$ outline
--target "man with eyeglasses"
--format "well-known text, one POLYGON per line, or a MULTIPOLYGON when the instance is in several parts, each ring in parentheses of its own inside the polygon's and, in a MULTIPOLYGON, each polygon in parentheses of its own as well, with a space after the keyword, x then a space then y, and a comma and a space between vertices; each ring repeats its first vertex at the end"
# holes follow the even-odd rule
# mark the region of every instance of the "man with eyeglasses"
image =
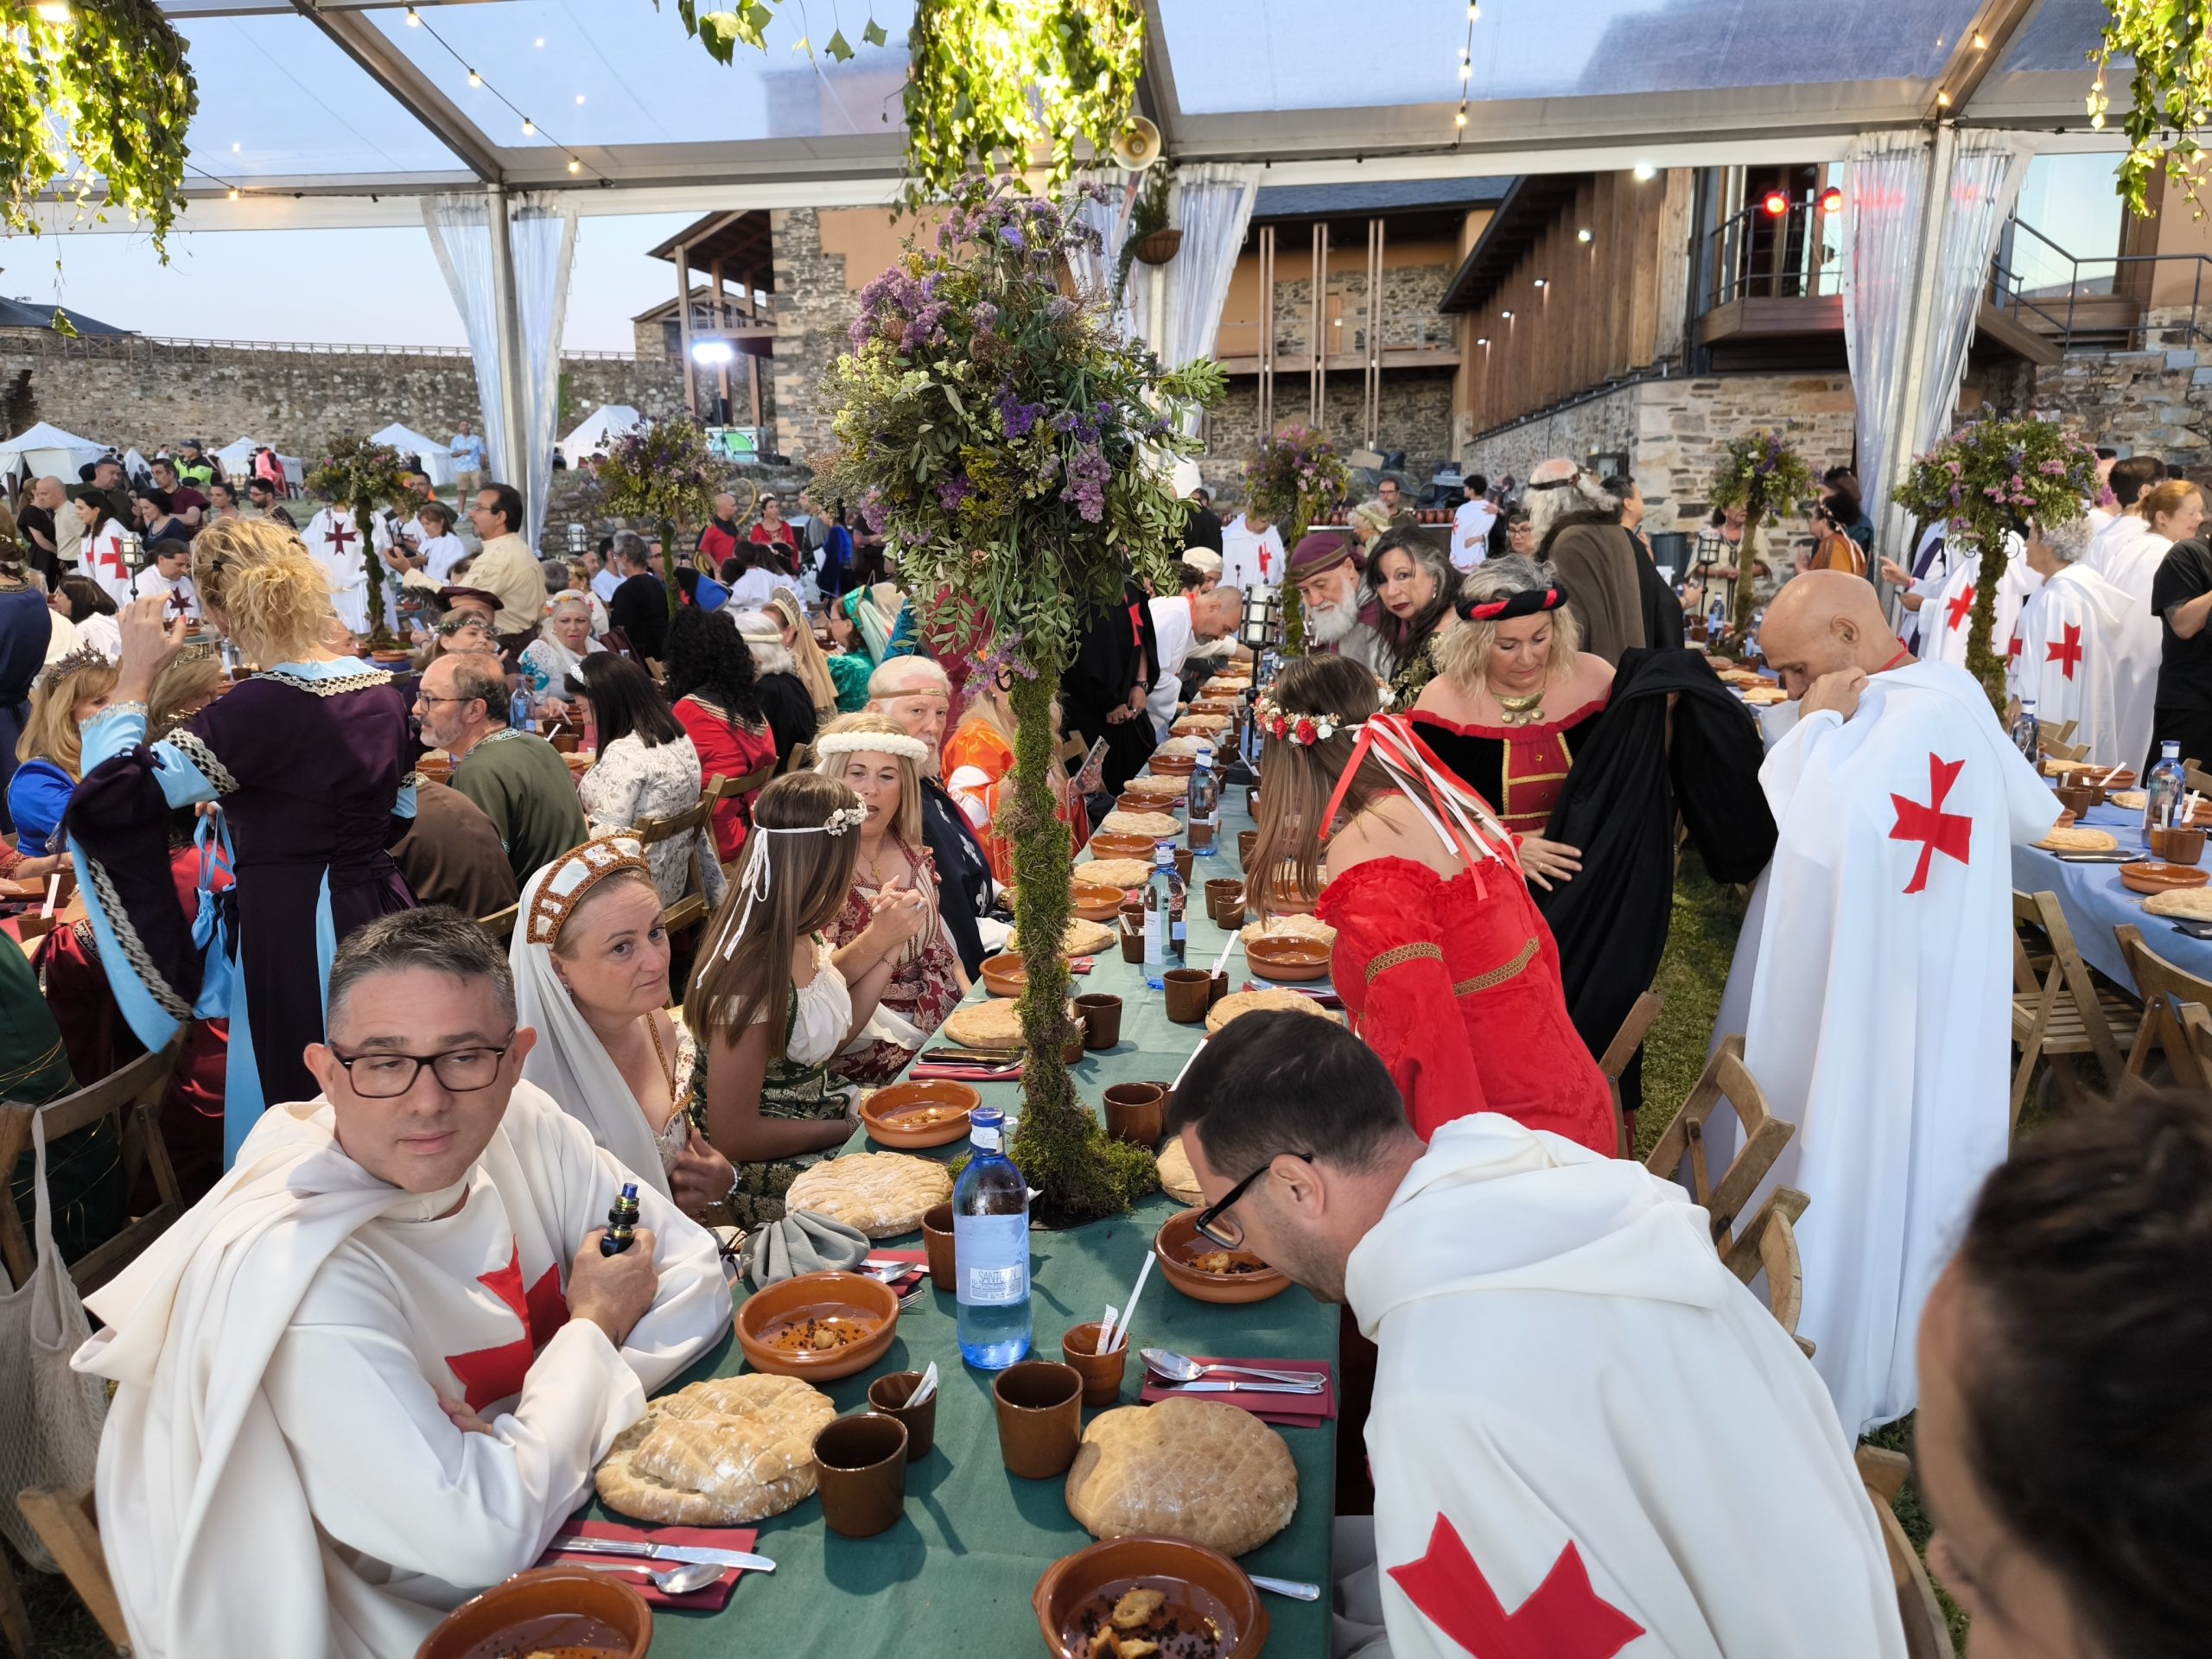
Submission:
POLYGON ((1897 1605, 1876 1517, 1821 1381, 1774 1317, 1721 1262, 1705 1212, 1677 1185, 1493 1113, 1447 1122, 1425 1147, 1410 1128, 1387 1067, 1354 1036, 1335 1024, 1278 1011, 1243 1016, 1204 1046, 1173 1095, 1169 1114, 1206 1201, 1198 1228, 1213 1243, 1255 1254, 1326 1300, 1345 1303, 1379 1354, 1364 1437, 1375 1490, 1374 1516, 1337 1522, 1337 1653, 1367 1659, 1459 1659, 1469 1652, 1702 1656, 1904 1656, 1897 1605))
POLYGON ((728 1329, 732 1307, 714 1237, 638 1180, 640 1221, 627 1252, 601 1255, 607 1212, 630 1173, 520 1071, 537 1033, 519 1028, 507 956, 473 920, 433 906, 387 916, 348 935, 329 969, 327 1040, 304 1052, 323 1094, 264 1114, 225 1179, 91 1301, 106 1327, 76 1356, 77 1369, 118 1384, 102 1436, 97 1491, 103 1545, 136 1651, 154 1659, 235 1653, 410 1656, 447 1610, 531 1563, 592 1486, 594 1468, 659 1388, 728 1329))

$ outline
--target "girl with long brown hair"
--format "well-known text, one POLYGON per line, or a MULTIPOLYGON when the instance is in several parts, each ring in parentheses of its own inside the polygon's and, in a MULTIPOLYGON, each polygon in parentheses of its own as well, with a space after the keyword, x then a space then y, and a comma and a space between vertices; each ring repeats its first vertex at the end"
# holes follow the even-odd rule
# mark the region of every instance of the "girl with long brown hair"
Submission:
POLYGON ((782 1218, 784 1194, 800 1172, 848 1139, 853 1128, 854 1089, 830 1076, 830 1064, 869 1020, 903 949, 925 925, 925 908, 913 891, 887 883, 867 928, 840 950, 823 936, 851 891, 866 810, 843 782, 816 772, 793 772, 772 782, 758 797, 744 865, 709 927, 686 992, 685 1020, 703 1054, 704 1114, 709 1141, 736 1169, 728 1205, 741 1227, 782 1218))
POLYGON ((1618 1141, 1608 1087, 1567 1016, 1556 946, 1522 878, 1512 838, 1484 798, 1442 767, 1404 716, 1381 713, 1374 676, 1344 658, 1310 657, 1288 664, 1256 713, 1264 735, 1258 837, 1249 869, 1278 874, 1254 887, 1262 914, 1313 897, 1315 916, 1336 930, 1331 974, 1356 1031, 1389 1067, 1415 1129, 1425 1138, 1447 1121, 1490 1109, 1611 1155, 1618 1141))

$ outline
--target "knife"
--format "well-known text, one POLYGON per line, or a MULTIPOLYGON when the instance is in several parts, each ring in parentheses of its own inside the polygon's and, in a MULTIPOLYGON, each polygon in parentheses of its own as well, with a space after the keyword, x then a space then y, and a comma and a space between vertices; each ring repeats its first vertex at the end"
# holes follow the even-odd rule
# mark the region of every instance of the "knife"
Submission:
POLYGON ((1322 1383, 1318 1381, 1313 1387, 1302 1384, 1253 1382, 1216 1380, 1202 1380, 1183 1384, 1155 1383, 1165 1391, 1173 1393, 1255 1392, 1318 1395, 1323 1392, 1322 1383))
POLYGON ((639 1557, 688 1563, 702 1563, 772 1573, 776 1565, 771 1559, 754 1554, 700 1547, 656 1544, 633 1541, 575 1537, 554 1539, 552 1548, 556 1554, 582 1553, 639 1557))

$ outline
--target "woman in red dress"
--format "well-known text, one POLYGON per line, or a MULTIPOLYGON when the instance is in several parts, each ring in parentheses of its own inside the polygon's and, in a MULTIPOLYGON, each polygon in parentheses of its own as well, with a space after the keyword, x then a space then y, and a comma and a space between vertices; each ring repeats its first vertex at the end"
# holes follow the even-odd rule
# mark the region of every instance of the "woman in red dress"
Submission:
MULTIPOLYGON (((725 618, 686 607, 671 619, 666 649, 667 690, 677 718, 698 753, 703 779, 742 778, 778 760, 776 746, 759 703, 755 668, 748 650, 725 618)), ((735 796, 718 802, 712 816, 718 860, 727 866, 738 857, 750 828, 752 796, 735 796)))
POLYGON ((1608 1086, 1569 1020, 1561 991, 1557 949, 1527 889, 1511 837, 1484 800, 1446 771, 1402 715, 1380 714, 1374 676, 1346 658, 1313 656, 1288 664, 1258 712, 1265 738, 1258 838, 1250 868, 1282 870, 1281 886, 1319 897, 1314 914, 1336 929, 1332 976, 1358 1034, 1388 1065, 1422 1137, 1457 1117, 1491 1109, 1611 1156, 1618 1139, 1608 1086))

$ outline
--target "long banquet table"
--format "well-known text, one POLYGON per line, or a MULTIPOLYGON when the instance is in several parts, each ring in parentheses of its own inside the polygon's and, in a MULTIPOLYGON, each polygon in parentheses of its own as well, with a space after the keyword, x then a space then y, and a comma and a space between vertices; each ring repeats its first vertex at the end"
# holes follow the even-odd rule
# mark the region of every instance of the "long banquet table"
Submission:
MULTIPOLYGON (((883 1535, 855 1541, 828 1532, 817 1497, 760 1525, 758 1549, 779 1563, 773 1574, 745 1574, 722 1613, 657 1611, 654 1656, 829 1655, 855 1659, 1045 1653, 1030 1596, 1050 1564, 1093 1541, 1065 1510, 1062 1478, 1032 1482, 1009 1474, 1001 1462, 988 1376, 965 1367, 957 1347, 953 1294, 926 1287, 879 1365, 823 1388, 842 1414, 864 1409, 868 1383, 885 1373, 939 1365, 941 1395, 932 1452, 909 1467, 904 1518, 883 1535)), ((1271 1300, 1243 1307, 1205 1305, 1184 1296, 1154 1272, 1137 1310, 1120 1404, 1135 1405, 1143 1380, 1135 1347, 1158 1344, 1198 1355, 1336 1361, 1339 1312, 1294 1286, 1271 1300)), ((1064 1331, 1124 1304, 1159 1225, 1183 1206, 1158 1193, 1127 1215, 1070 1230, 1032 1232, 1034 1356, 1058 1360, 1064 1331)), ((1114 993, 1124 1000, 1121 1042, 1074 1068, 1078 1093, 1097 1111, 1105 1088, 1122 1082, 1174 1079, 1205 1030, 1169 1022, 1162 998, 1116 950, 1074 982, 1077 993, 1114 993)), ((1252 1573, 1329 1585, 1337 1424, 1279 1429, 1297 1465, 1300 1500, 1289 1527, 1241 1561, 1252 1573)), ((1189 964, 1210 968, 1229 937, 1205 916, 1204 880, 1240 874, 1236 835, 1252 825, 1242 788, 1224 791, 1217 856, 1192 859, 1189 964)), ((1270 1655, 1325 1656, 1331 1626, 1326 1595, 1315 1605, 1266 1594, 1270 1655)), ((670 1387, 739 1372, 745 1361, 728 1336, 670 1387)), ((1018 1084, 978 1084, 986 1103, 1018 1105, 1018 1084)), ((1241 946, 1228 962, 1232 990, 1246 978, 1241 946)), ((881 1249, 918 1249, 919 1233, 879 1244, 881 1249)), ((846 1150, 873 1149, 863 1129, 846 1150)), ((921 1155, 952 1158, 963 1142, 921 1155)), ((591 1517, 623 1520, 594 1503, 591 1517)))
MULTIPOLYGON (((2118 866, 2107 863, 2066 862, 2044 849, 2023 844, 2012 849, 2013 885, 2018 893, 2054 892, 2085 963, 2130 991, 2137 990, 2113 931, 2117 925, 2131 924, 2141 930, 2145 944, 2164 960, 2190 974, 2212 980, 2212 943, 2178 931, 2170 920, 2145 913, 2139 895, 2122 886, 2118 866)), ((2115 836, 2121 849, 2149 858, 2142 831, 2142 811, 2105 804, 2089 810, 2082 826, 2106 830, 2115 836)))

